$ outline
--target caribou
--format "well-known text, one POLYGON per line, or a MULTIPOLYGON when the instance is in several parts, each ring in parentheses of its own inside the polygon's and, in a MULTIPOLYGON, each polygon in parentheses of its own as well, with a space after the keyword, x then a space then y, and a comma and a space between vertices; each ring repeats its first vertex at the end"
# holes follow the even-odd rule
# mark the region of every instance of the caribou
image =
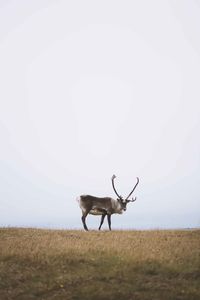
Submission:
POLYGON ((127 203, 136 201, 136 197, 131 199, 132 200, 128 199, 130 198, 139 182, 139 178, 137 176, 137 181, 135 185, 131 191, 125 199, 121 196, 118 193, 115 187, 114 181, 116 177, 114 174, 111 179, 113 189, 118 199, 114 199, 110 197, 99 197, 88 195, 82 195, 77 198, 77 200, 82 211, 82 220, 83 226, 86 231, 88 231, 88 228, 86 224, 86 218, 88 214, 95 215, 101 215, 101 219, 100 224, 98 229, 100 230, 106 216, 107 216, 108 226, 109 226, 109 230, 111 230, 111 215, 114 214, 122 214, 126 209, 127 203))

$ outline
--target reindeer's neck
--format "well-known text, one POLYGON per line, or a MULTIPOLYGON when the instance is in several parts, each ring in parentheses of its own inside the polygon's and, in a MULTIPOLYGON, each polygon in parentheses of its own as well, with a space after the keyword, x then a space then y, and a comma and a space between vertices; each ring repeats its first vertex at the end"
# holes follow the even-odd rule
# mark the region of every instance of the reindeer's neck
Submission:
POLYGON ((119 202, 120 201, 114 200, 116 199, 111 199, 112 206, 114 213, 122 214, 123 212, 122 208, 119 202))

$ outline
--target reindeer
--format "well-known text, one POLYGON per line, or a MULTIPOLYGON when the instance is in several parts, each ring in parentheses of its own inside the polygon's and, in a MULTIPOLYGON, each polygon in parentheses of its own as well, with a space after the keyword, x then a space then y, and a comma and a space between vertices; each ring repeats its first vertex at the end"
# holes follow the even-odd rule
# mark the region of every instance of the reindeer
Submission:
POLYGON ((110 197, 102 197, 104 198, 87 195, 82 195, 77 198, 77 200, 82 211, 82 220, 83 226, 86 231, 88 231, 88 228, 85 221, 88 214, 97 215, 101 215, 101 221, 98 229, 100 230, 106 216, 108 221, 109 230, 111 230, 111 215, 116 213, 118 214, 122 214, 126 209, 127 203, 136 201, 136 197, 129 200, 130 195, 131 196, 139 182, 139 178, 137 176, 137 181, 134 187, 129 194, 124 200, 122 196, 120 196, 116 190, 115 186, 114 181, 116 177, 114 174, 111 179, 112 181, 112 186, 115 193, 117 195, 117 199, 114 199, 110 197))

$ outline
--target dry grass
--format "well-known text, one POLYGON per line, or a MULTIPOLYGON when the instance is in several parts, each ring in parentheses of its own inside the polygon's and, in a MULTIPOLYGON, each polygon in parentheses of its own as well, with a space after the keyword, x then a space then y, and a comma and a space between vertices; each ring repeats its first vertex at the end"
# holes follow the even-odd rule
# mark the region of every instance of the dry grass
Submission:
POLYGON ((155 299, 200 299, 200 230, 182 231, 125 231, 101 232, 93 231, 89 232, 62 230, 16 229, 11 228, 7 229, 0 229, 0 299, 28 300, 33 299, 116 299, 155 299))

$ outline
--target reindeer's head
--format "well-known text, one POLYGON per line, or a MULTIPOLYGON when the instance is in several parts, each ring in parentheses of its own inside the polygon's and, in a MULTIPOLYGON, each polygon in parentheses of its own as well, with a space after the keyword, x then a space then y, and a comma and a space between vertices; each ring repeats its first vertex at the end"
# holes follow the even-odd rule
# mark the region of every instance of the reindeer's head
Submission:
POLYGON ((126 211, 126 209, 127 203, 136 201, 136 197, 131 199, 130 201, 129 197, 131 196, 139 182, 139 178, 137 176, 137 182, 134 187, 129 194, 125 199, 121 196, 120 196, 116 190, 114 183, 114 181, 116 177, 114 174, 111 179, 112 180, 112 184, 113 188, 114 191, 117 196, 117 200, 120 204, 121 205, 121 209, 124 211, 126 211))

